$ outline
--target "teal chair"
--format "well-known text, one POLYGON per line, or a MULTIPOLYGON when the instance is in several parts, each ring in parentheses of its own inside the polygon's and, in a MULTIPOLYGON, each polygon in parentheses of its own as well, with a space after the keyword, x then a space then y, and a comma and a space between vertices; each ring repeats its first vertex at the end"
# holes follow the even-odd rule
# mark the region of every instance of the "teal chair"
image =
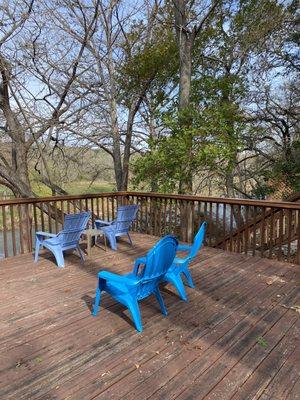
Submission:
MULTIPOLYGON (((207 223, 203 222, 200 227, 195 237, 192 245, 178 245, 177 251, 183 251, 189 253, 183 258, 175 257, 173 264, 171 266, 165 275, 163 282, 166 283, 171 283, 176 289, 179 295, 182 300, 187 301, 187 297, 184 286, 182 278, 182 273, 185 277, 189 287, 193 288, 195 287, 192 278, 191 274, 189 270, 189 264, 195 257, 198 253, 203 244, 207 227, 207 223)), ((142 257, 137 260, 141 263, 145 262, 145 257, 142 257)))
POLYGON ((107 271, 102 271, 98 273, 98 281, 92 315, 96 316, 99 309, 101 299, 101 295, 103 291, 108 293, 119 302, 126 306, 130 311, 137 330, 142 333, 142 322, 138 302, 153 294, 154 294, 161 308, 163 315, 167 315, 167 311, 164 304, 163 299, 159 290, 159 284, 163 279, 166 273, 173 263, 176 253, 178 242, 175 237, 168 235, 163 238, 151 249, 143 260, 137 259, 133 271, 125 276, 118 275, 107 271))
POLYGON ((195 288, 189 268, 190 262, 195 258, 203 244, 207 227, 207 223, 203 222, 198 231, 195 237, 192 245, 179 245, 177 250, 180 251, 188 252, 186 256, 183 258, 176 257, 172 265, 168 271, 165 276, 164 281, 170 283, 174 285, 179 295, 182 300, 187 301, 187 297, 184 286, 182 278, 182 273, 185 277, 187 282, 188 287, 195 288))

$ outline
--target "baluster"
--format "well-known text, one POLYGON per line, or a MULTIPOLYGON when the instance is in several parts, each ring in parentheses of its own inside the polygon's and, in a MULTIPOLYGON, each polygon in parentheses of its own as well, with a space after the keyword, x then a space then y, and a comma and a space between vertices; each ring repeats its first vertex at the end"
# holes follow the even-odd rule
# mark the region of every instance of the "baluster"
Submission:
POLYGON ((269 241, 269 258, 271 259, 273 254, 273 250, 274 236, 274 210, 275 209, 271 208, 270 221, 270 225, 269 234, 270 232, 269 241))
POLYGON ((283 212, 282 208, 279 212, 279 228, 278 245, 278 260, 281 260, 282 258, 282 250, 283 232, 283 212))
POLYGON ((21 210, 21 206, 22 205, 18 204, 18 210, 19 228, 19 232, 20 246, 21 254, 24 254, 24 241, 23 228, 22 219, 21 210))
POLYGON ((96 200, 97 215, 97 218, 100 218, 100 214, 99 216, 100 212, 99 199, 99 197, 97 197, 96 200))
POLYGON ((219 239, 219 203, 216 203, 216 222, 215 233, 214 231, 215 235, 215 238, 214 243, 218 243, 217 242, 219 239))
POLYGON ((263 257, 264 251, 264 247, 265 239, 264 241, 265 235, 265 207, 263 207, 262 210, 261 214, 260 231, 260 256, 263 257))
POLYGON ((34 203, 33 206, 34 223, 34 228, 35 232, 38 231, 38 225, 37 214, 36 203, 34 203))
POLYGON ((6 259, 9 255, 8 249, 7 232, 7 228, 6 215, 6 211, 5 207, 7 206, 2 206, 2 214, 3 232, 3 240, 4 256, 6 259))
POLYGON ((55 210, 54 208, 55 220, 55 231, 57 234, 59 230, 58 225, 58 220, 57 205, 57 201, 55 201, 54 204, 55 210))
POLYGON ((258 207, 254 206, 254 210, 253 223, 253 248, 252 255, 255 256, 256 252, 256 226, 257 212, 257 208, 258 207))
POLYGON ((169 199, 169 203, 168 218, 169 218, 168 225, 168 233, 173 234, 172 216, 172 211, 173 201, 172 199, 169 199))
POLYGON ((49 202, 47 203, 48 217, 48 230, 51 234, 52 232, 51 216, 51 203, 49 202))
POLYGON ((149 220, 148 211, 148 197, 145 197, 145 232, 146 234, 150 234, 149 220))
POLYGON ((237 249, 236 249, 238 253, 241 253, 243 250, 242 238, 241 233, 241 227, 242 223, 241 212, 241 205, 237 205, 237 241, 237 249))
POLYGON ((95 214, 94 211, 94 199, 92 198, 90 199, 91 205, 91 219, 92 227, 94 227, 95 214))
POLYGON ((296 263, 299 264, 300 264, 300 211, 298 210, 296 211, 295 209, 295 221, 297 236, 297 246, 296 259, 296 263))
POLYGON ((226 204, 223 204, 223 249, 226 250, 226 239, 225 241, 226 233, 226 223, 227 225, 226 216, 226 204))
POLYGON ((174 204, 174 234, 177 235, 177 230, 178 232, 177 225, 177 220, 178 206, 177 199, 175 199, 174 204))
POLYGON ((291 256, 291 244, 292 238, 291 240, 292 234, 292 210, 290 209, 289 209, 285 211, 287 211, 287 261, 290 262, 291 256))
POLYGON ((62 201, 60 202, 61 206, 60 209, 61 207, 61 230, 63 229, 64 223, 64 201, 62 201))
POLYGON ((158 232, 157 236, 161 237, 162 225, 162 219, 161 221, 162 215, 162 199, 159 198, 158 201, 158 232))
POLYGON ((44 203, 38 203, 40 204, 39 209, 40 207, 40 214, 41 226, 41 230, 44 231, 45 231, 44 213, 43 207, 44 209, 44 203))
POLYGON ((164 198, 163 201, 163 235, 167 234, 166 233, 166 220, 167 210, 166 212, 167 208, 167 199, 164 198))
POLYGON ((109 199, 110 201, 109 197, 106 198, 106 202, 107 216, 107 220, 110 221, 110 217, 109 206, 109 199))
POLYGON ((32 226, 30 212, 30 208, 29 210, 30 205, 26 203, 25 206, 26 229, 27 248, 27 251, 30 252, 32 251, 32 226))
POLYGON ((249 207, 247 204, 245 212, 245 227, 246 225, 245 232, 245 240, 244 251, 246 255, 248 254, 249 238, 249 207))
POLYGON ((14 212, 14 205, 10 205, 10 210, 11 228, 12 239, 13 255, 15 256, 17 254, 16 241, 15 223, 14 212))
POLYGON ((234 205, 230 204, 230 242, 229 251, 232 252, 233 250, 233 206, 234 205))

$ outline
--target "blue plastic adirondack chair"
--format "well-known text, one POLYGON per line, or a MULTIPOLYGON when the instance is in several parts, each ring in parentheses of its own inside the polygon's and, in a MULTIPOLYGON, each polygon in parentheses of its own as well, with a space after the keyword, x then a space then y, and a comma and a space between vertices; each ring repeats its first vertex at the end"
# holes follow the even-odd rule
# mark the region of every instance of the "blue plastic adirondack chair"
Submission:
POLYGON ((181 275, 182 273, 185 277, 187 282, 188 287, 195 288, 189 269, 189 263, 194 259, 201 247, 203 243, 207 226, 207 222, 203 222, 200 227, 195 237, 192 245, 179 245, 177 251, 187 251, 188 253, 186 257, 183 258, 175 257, 174 262, 168 271, 165 276, 164 281, 173 284, 177 290, 181 299, 187 302, 187 297, 181 275))
POLYGON ((41 232, 43 231, 36 232, 35 255, 35 262, 37 262, 39 257, 39 252, 40 248, 44 246, 48 249, 54 254, 58 267, 63 268, 64 266, 64 260, 63 251, 76 248, 82 261, 84 261, 84 257, 79 245, 79 240, 82 233, 85 230, 91 214, 90 212, 80 212, 82 213, 69 214, 65 215, 64 222, 64 226, 62 231, 57 234, 53 234, 46 232, 41 232))
POLYGON ((136 259, 133 271, 125 276, 118 275, 107 271, 101 271, 98 275, 98 283, 92 315, 96 316, 98 312, 101 298, 101 292, 104 291, 108 293, 118 301, 127 307, 130 311, 137 330, 142 333, 142 322, 138 302, 154 293, 161 308, 162 314, 167 315, 167 311, 164 304, 159 288, 159 284, 163 279, 165 274, 172 264, 175 258, 178 242, 174 236, 168 235, 163 238, 151 249, 143 260, 136 259))
POLYGON ((117 211, 117 217, 114 221, 110 222, 101 220, 95 220, 95 225, 97 229, 101 229, 105 235, 108 239, 113 250, 117 250, 117 242, 116 238, 122 236, 126 235, 129 240, 132 246, 132 241, 129 233, 129 229, 131 224, 135 219, 138 209, 139 205, 128 205, 126 206, 120 206, 117 211))

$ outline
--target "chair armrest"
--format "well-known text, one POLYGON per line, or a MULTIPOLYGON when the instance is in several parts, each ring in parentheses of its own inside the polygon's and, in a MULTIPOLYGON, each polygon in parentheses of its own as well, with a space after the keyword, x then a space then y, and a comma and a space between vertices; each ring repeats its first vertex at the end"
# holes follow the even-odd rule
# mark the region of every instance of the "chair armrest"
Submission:
POLYGON ((124 284, 132 286, 136 285, 138 282, 138 281, 125 277, 127 276, 120 275, 106 271, 102 271, 98 273, 98 277, 107 281, 112 281, 115 283, 124 284))
POLYGON ((139 266, 142 264, 146 264, 146 260, 147 258, 148 257, 145 256, 141 257, 135 260, 134 268, 133 270, 133 274, 137 275, 138 273, 139 266))
POLYGON ((54 234, 47 232, 39 231, 34 233, 37 234, 35 235, 41 236, 56 237, 57 235, 58 234, 54 234))
POLYGON ((192 246, 190 245, 179 244, 177 248, 177 251, 188 251, 190 250, 192 246))
POLYGON ((99 220, 95 220, 94 222, 104 226, 107 226, 112 224, 112 221, 99 220))

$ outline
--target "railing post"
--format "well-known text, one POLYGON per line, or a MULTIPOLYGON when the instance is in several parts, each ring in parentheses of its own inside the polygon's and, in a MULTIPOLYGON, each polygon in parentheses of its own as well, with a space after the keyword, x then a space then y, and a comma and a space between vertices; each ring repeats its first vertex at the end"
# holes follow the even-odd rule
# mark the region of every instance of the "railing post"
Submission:
POLYGON ((180 213, 180 223, 181 239, 184 241, 191 243, 193 240, 193 219, 192 206, 192 202, 190 201, 184 200, 181 202, 180 213))

